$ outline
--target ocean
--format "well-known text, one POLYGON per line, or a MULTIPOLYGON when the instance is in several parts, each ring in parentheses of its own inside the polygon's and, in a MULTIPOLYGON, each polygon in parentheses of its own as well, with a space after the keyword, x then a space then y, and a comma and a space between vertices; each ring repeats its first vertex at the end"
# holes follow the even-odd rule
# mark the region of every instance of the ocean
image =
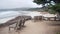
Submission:
POLYGON ((4 12, 0 12, 0 19, 2 19, 12 17, 23 15, 25 15, 31 12, 32 11, 2 11, 4 12))
POLYGON ((24 15, 28 16, 31 16, 33 19, 34 16, 38 16, 41 15, 39 12, 35 11, 4 11, 0 12, 0 23, 4 23, 9 20, 15 18, 13 17, 22 16, 26 16, 24 15))
POLYGON ((0 11, 0 24, 4 23, 9 20, 12 19, 17 16, 20 16, 29 14, 31 11, 0 11))

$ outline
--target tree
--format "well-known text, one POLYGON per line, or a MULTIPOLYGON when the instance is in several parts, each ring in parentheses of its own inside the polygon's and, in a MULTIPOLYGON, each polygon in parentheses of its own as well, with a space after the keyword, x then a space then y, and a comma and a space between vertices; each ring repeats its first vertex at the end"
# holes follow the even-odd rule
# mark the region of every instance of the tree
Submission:
POLYGON ((49 8, 52 10, 54 10, 50 12, 54 12, 57 13, 58 18, 60 19, 60 4, 57 4, 49 8))
POLYGON ((51 9, 60 13, 60 4, 55 4, 57 5, 52 5, 54 6, 50 7, 51 9))
POLYGON ((34 0, 33 2, 39 5, 42 4, 44 8, 45 4, 49 3, 51 6, 51 1, 55 2, 56 3, 60 3, 60 0, 34 0))
POLYGON ((49 0, 34 0, 33 2, 39 5, 42 4, 44 8, 45 4, 52 2, 49 0))
POLYGON ((53 1, 56 3, 60 3, 60 0, 50 0, 53 1))
MULTIPOLYGON (((46 7, 49 8, 54 11, 49 11, 52 12, 58 13, 58 16, 60 19, 59 15, 60 17, 60 0, 35 0, 33 2, 39 5, 41 4, 46 5, 44 4, 50 3, 48 4, 52 6, 46 7), (52 1, 56 4, 55 5, 51 5, 51 3, 52 1)), ((44 5, 43 7, 45 7, 44 5)))
POLYGON ((60 13, 60 0, 35 0, 33 2, 39 5, 42 4, 44 8, 45 7, 47 7, 44 5, 49 3, 48 7, 46 8, 49 8, 59 13, 60 13), (55 5, 51 5, 51 3, 52 1, 56 4, 55 5), (51 6, 51 7, 50 8, 50 6, 51 6))

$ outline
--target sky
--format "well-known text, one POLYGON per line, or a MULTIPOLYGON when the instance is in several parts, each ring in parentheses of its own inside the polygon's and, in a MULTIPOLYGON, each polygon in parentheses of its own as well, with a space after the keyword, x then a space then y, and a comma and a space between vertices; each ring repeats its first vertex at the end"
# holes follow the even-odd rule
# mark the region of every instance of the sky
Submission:
POLYGON ((11 8, 23 8, 21 7, 25 8, 30 7, 28 8, 33 7, 41 7, 41 5, 37 5, 36 3, 33 3, 33 0, 0 0, 0 9, 4 9, 11 8))

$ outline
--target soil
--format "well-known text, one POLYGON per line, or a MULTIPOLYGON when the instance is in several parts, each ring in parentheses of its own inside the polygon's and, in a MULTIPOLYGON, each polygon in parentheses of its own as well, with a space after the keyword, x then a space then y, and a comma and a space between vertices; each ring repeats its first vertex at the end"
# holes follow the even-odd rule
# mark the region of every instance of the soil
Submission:
POLYGON ((23 26, 22 29, 17 32, 12 28, 9 32, 9 26, 1 28, 0 29, 0 34, 58 34, 60 31, 60 25, 56 26, 57 25, 49 25, 49 24, 54 22, 50 21, 38 21, 34 22, 33 20, 28 20, 30 21, 26 21, 24 28, 23 26))

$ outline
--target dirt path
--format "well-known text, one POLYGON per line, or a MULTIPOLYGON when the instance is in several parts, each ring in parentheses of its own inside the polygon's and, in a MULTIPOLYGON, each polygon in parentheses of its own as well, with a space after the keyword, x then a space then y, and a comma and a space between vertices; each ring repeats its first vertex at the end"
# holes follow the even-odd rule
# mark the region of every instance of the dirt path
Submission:
POLYGON ((8 29, 8 27, 7 27, 0 29, 0 34, 57 34, 55 33, 59 30, 60 32, 59 28, 60 30, 60 26, 51 26, 46 23, 47 22, 42 21, 34 22, 30 20, 31 21, 27 21, 25 24, 25 28, 24 26, 23 29, 21 31, 17 32, 16 32, 13 30, 9 32, 8 29), (2 29, 3 29, 3 30, 2 31, 2 29))

